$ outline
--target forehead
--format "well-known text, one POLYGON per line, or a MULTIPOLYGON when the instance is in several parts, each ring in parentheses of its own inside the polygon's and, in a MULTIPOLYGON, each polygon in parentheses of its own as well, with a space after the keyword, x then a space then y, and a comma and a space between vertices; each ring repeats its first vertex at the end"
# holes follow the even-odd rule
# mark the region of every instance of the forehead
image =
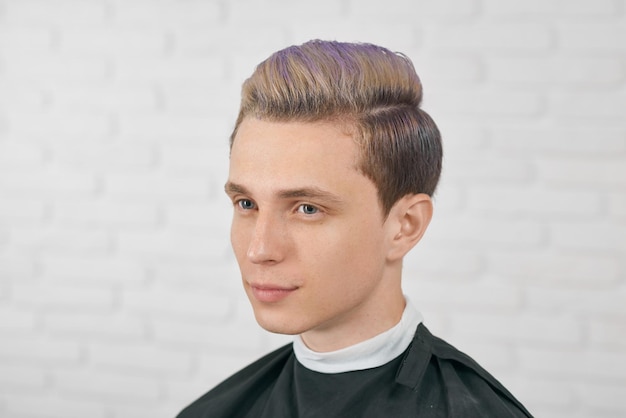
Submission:
POLYGON ((286 196, 292 198, 304 190, 316 190, 312 195, 333 196, 334 201, 349 201, 363 205, 378 205, 377 189, 372 181, 357 168, 358 154, 358 145, 341 125, 329 123, 272 122, 255 119, 246 119, 240 125, 231 150, 231 154, 228 184, 243 188, 250 196, 258 201, 265 199, 282 199, 286 196))
POLYGON ((357 172, 358 149, 356 143, 340 124, 328 122, 274 122, 250 118, 246 118, 239 126, 231 151, 230 174, 241 174, 251 170, 258 174, 275 172, 297 174, 295 173, 315 175, 330 170, 337 173, 344 172, 357 172))

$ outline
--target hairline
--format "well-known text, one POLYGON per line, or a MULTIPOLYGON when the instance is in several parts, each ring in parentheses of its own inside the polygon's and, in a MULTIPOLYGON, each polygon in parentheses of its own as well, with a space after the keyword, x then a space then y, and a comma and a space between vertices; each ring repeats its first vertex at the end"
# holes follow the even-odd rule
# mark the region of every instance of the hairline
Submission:
POLYGON ((400 196, 392 205, 386 207, 381 190, 375 180, 365 172, 364 166, 368 164, 367 158, 367 154, 361 127, 358 122, 358 118, 346 112, 339 113, 323 117, 310 118, 302 117, 283 117, 263 116, 259 115, 259 112, 247 114, 241 113, 239 116, 235 127, 230 137, 229 146, 229 153, 231 152, 240 126, 246 119, 255 119, 261 121, 280 123, 286 123, 297 122, 307 124, 333 124, 347 136, 356 144, 357 154, 352 168, 373 183, 376 190, 378 203, 380 207, 384 222, 387 218, 392 208, 403 196, 400 196))

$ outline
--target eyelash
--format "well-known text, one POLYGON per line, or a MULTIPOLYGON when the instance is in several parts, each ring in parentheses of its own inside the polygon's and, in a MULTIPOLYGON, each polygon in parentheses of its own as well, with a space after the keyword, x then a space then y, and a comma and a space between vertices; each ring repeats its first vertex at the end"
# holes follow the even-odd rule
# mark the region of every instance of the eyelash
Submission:
MULTIPOLYGON (((302 214, 311 216, 319 213, 320 209, 315 205, 309 204, 304 203, 297 206, 297 212, 302 214), (305 208, 314 211, 311 213, 306 213, 305 208)), ((247 211, 251 210, 256 209, 256 204, 252 200, 248 199, 240 199, 235 201, 235 204, 242 210, 247 211), (248 204, 252 207, 244 207, 244 204, 248 204)))
POLYGON ((252 200, 248 199, 240 199, 235 202, 235 204, 241 209, 247 211, 247 210, 251 210, 256 208, 256 205, 252 200), (248 203, 253 207, 247 207, 249 208, 243 207, 244 202, 247 203, 248 203))
POLYGON ((309 204, 300 204, 298 207, 298 212, 302 213, 306 215, 314 215, 318 213, 319 213, 320 209, 313 205, 309 204), (306 213, 303 208, 306 208, 304 207, 312 209, 315 211, 312 213, 306 213))

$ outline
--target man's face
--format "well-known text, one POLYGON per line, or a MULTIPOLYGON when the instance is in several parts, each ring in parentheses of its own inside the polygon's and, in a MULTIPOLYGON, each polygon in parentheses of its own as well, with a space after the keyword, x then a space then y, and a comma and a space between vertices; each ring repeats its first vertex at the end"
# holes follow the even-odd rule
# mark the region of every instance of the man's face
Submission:
POLYGON ((358 160, 356 142, 333 123, 269 122, 247 117, 240 125, 231 152, 229 179, 225 189, 235 205, 230 239, 241 271, 244 288, 260 325, 271 332, 290 334, 312 332, 357 332, 375 318, 390 300, 389 292, 397 290, 386 276, 386 258, 389 236, 375 185, 355 168, 358 160))

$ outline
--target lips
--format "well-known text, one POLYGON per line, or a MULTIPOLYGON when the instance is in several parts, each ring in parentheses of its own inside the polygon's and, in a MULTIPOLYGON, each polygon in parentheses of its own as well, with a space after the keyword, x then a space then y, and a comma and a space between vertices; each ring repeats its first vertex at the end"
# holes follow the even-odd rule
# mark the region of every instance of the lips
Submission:
POLYGON ((284 299, 298 289, 297 287, 286 287, 271 285, 266 285, 250 284, 250 288, 254 298, 260 302, 269 303, 275 303, 280 301, 284 299))

